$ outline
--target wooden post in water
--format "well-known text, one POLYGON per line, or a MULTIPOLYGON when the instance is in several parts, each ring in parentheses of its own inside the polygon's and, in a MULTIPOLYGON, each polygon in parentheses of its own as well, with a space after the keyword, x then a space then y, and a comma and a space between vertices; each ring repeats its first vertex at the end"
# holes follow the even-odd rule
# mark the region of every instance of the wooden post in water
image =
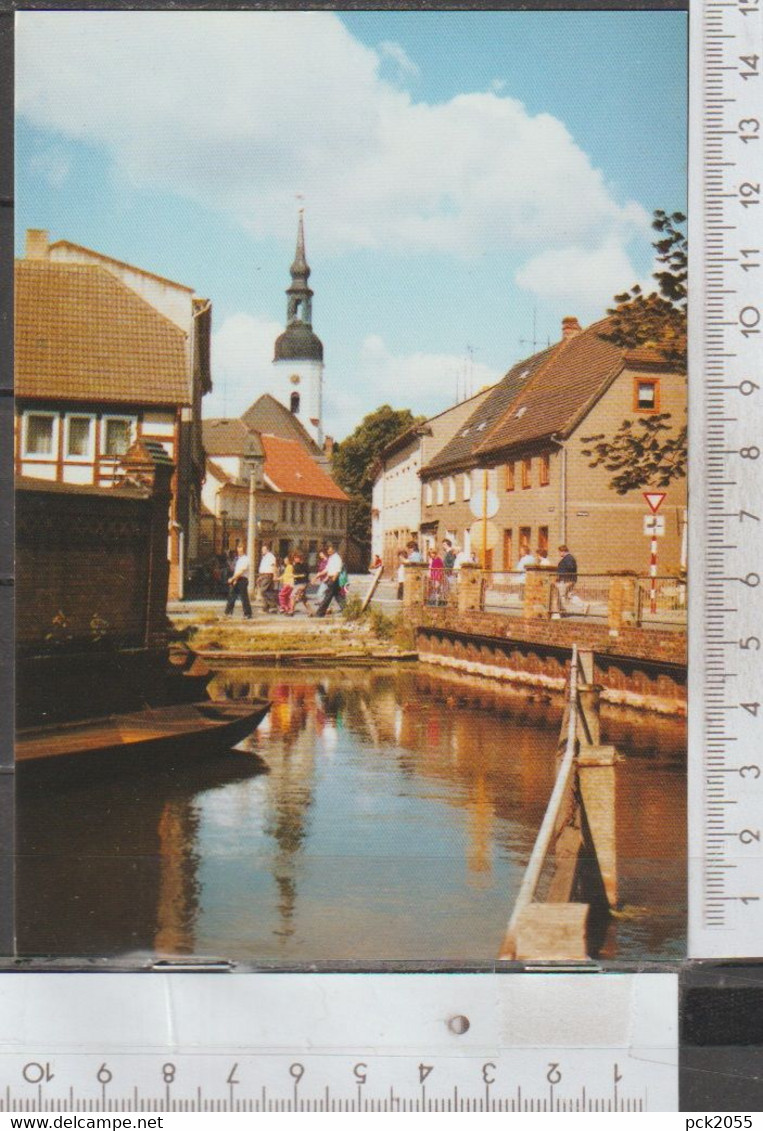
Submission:
POLYGON ((618 899, 616 825, 616 795, 615 764, 617 756, 614 745, 601 745, 600 710, 601 685, 594 683, 595 673, 594 657, 592 649, 578 649, 578 658, 582 679, 578 689, 578 751, 576 761, 579 790, 608 905, 615 908, 618 899))

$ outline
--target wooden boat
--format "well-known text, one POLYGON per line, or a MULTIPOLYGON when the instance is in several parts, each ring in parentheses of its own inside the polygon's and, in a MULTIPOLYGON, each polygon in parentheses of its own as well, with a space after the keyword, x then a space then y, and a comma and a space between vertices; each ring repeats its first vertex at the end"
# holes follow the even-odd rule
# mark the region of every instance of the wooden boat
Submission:
POLYGON ((160 707, 147 707, 139 711, 98 718, 19 730, 16 737, 15 752, 17 766, 51 763, 55 760, 81 757, 100 762, 117 759, 130 765, 137 758, 153 760, 160 756, 175 753, 192 756, 227 751, 253 731, 269 710, 271 704, 266 700, 251 699, 237 702, 215 701, 160 707))

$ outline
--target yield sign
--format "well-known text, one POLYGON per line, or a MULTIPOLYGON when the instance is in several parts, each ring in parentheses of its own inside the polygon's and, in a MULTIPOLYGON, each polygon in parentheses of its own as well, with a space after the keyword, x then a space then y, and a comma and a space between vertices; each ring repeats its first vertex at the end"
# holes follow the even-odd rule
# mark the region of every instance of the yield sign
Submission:
POLYGON ((666 496, 666 492, 642 492, 643 495, 652 513, 656 514, 666 496))

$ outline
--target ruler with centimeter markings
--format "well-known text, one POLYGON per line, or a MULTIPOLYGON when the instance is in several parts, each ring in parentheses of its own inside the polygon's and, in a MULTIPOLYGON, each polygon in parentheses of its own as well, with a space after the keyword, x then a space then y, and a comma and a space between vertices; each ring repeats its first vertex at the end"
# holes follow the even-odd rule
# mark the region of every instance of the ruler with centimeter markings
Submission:
POLYGON ((690 512, 690 710, 689 723, 690 881, 689 953, 693 958, 758 957, 763 950, 763 208, 763 46, 761 0, 705 0, 691 8, 690 125, 690 298, 689 302, 690 512))
POLYGON ((497 1111, 508 1112, 676 1110, 677 1104, 677 976, 673 974, 294 974, 67 974, 13 974, 0 978, 0 1112, 39 1111, 497 1111))
MULTIPOLYGON (((14 974, 0 978, 0 1111, 668 1111, 678 1109, 677 978, 674 974, 556 974, 523 975, 121 974, 14 974)), ((692 957, 758 956, 763 948, 763 288, 763 87, 762 0, 701 0, 691 8, 690 349, 690 448, 691 454, 690 575, 690 953, 692 957)))

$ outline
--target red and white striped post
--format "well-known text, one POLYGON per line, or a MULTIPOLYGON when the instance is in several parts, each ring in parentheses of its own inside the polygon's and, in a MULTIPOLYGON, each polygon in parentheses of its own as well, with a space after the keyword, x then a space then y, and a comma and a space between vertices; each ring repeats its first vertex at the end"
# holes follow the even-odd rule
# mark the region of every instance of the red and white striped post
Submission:
POLYGON ((656 515, 667 493, 654 491, 642 493, 652 513, 650 565, 649 571, 650 579, 650 610, 653 615, 657 612, 657 585, 656 587, 658 543, 656 515))

